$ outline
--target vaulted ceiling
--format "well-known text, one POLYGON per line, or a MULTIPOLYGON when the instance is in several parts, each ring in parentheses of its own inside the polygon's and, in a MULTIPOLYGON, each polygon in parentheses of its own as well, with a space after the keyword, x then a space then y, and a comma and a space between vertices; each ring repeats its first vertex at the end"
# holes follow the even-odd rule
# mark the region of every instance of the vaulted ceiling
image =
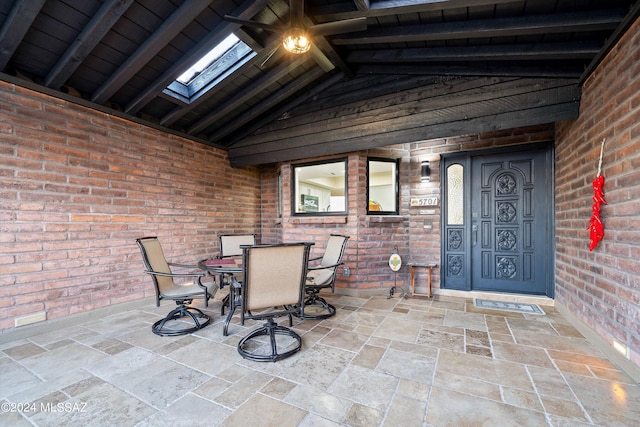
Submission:
POLYGON ((256 27, 229 21, 225 15, 272 25, 286 25, 289 21, 289 1, 175 0, 7 0, 0 2, 0 78, 148 124, 227 150, 232 164, 238 166, 283 161, 385 145, 574 118, 578 110, 581 84, 629 25, 639 16, 639 1, 619 0, 469 0, 307 0, 304 5, 305 26, 366 17, 366 30, 313 37, 311 51, 298 56, 280 49, 281 35, 256 27), (256 53, 245 62, 229 69, 224 75, 191 98, 172 95, 167 87, 199 58, 233 32, 256 53))

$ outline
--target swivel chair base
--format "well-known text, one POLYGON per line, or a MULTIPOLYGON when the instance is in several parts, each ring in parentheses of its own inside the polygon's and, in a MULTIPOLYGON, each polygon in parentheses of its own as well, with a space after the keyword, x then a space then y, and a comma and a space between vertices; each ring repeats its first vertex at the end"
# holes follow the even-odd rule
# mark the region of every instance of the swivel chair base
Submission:
POLYGON ((190 307, 184 304, 179 304, 176 308, 169 313, 165 318, 155 322, 152 326, 152 332, 157 335, 164 336, 175 336, 189 334, 203 328, 209 324, 211 320, 209 316, 204 313, 198 308, 190 307), (183 318, 190 318, 194 325, 195 326, 177 329, 166 326, 166 322, 179 320, 183 318))
POLYGON ((315 293, 309 293, 309 296, 305 300, 303 304, 303 308, 299 317, 303 319, 315 320, 319 320, 329 318, 336 314, 336 310, 335 306, 331 305, 323 298, 319 296, 315 293), (312 314, 307 312, 309 311, 316 311, 320 314, 312 314), (316 310, 307 310, 311 308, 316 310))
POLYGON ((262 328, 257 329, 241 339, 238 345, 238 352, 243 358, 259 362, 275 362, 291 356, 300 350, 302 345, 302 339, 297 333, 290 329, 276 324, 272 319, 268 319, 267 323, 264 324, 262 328), (261 343, 256 344, 249 341, 260 336, 269 336, 270 354, 250 351, 247 347, 256 345, 263 348, 267 344, 261 343), (287 336, 293 338, 293 343, 288 346, 289 350, 279 353, 277 348, 276 335, 287 336))

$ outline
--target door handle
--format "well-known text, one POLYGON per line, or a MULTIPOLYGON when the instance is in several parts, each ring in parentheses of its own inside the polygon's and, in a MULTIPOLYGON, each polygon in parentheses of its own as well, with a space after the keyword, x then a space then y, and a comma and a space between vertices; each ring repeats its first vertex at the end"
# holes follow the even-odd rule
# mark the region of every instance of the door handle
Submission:
POLYGON ((477 224, 473 224, 472 227, 472 244, 474 247, 477 243, 477 236, 478 228, 477 224))

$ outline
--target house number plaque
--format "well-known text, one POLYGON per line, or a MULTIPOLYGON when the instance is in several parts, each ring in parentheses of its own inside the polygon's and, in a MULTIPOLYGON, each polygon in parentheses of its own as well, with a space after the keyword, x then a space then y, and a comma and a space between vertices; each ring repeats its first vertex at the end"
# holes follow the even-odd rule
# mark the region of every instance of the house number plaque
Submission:
POLYGON ((440 201, 439 202, 439 197, 438 195, 434 195, 432 196, 415 198, 411 198, 410 202, 410 206, 412 207, 431 206, 438 206, 440 201))

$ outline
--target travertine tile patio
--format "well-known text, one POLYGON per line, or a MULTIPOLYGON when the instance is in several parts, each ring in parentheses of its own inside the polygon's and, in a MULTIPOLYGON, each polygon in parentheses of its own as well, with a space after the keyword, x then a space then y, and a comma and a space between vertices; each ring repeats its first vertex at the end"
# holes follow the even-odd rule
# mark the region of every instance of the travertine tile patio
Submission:
POLYGON ((15 426, 303 426, 615 426, 637 426, 640 419, 640 386, 613 365, 552 307, 545 307, 546 317, 476 309, 471 300, 437 296, 431 300, 424 298, 349 297, 333 295, 328 297, 338 308, 337 316, 323 321, 295 320, 295 328, 303 337, 303 350, 293 357, 276 363, 260 363, 243 360, 236 351, 237 342, 255 323, 241 326, 235 318, 228 337, 223 337, 219 294, 207 310, 214 323, 197 333, 180 337, 159 337, 152 334, 149 325, 172 308, 167 302, 157 309, 151 301, 140 302, 140 310, 129 310, 102 318, 82 321, 48 332, 12 341, 0 341, 0 425, 15 426))

